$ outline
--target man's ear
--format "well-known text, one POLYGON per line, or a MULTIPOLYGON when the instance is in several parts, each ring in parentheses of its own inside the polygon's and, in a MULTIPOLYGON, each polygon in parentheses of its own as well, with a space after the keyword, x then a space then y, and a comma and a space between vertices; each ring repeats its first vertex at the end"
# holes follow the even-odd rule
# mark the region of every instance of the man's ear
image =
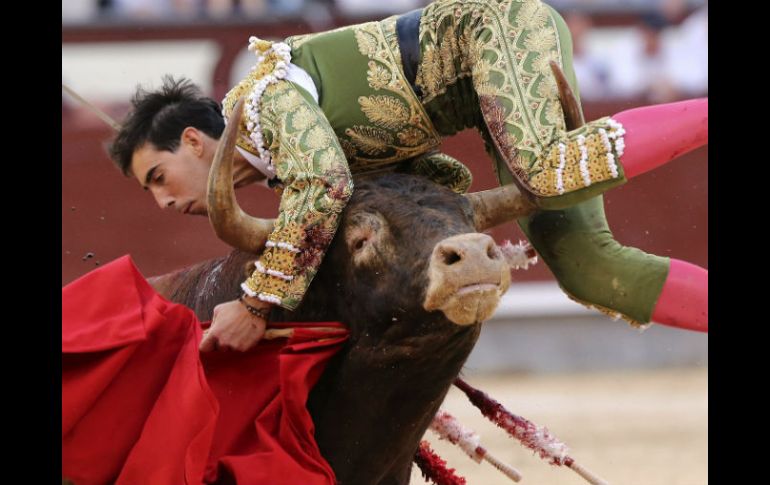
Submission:
POLYGON ((200 131, 194 127, 188 125, 183 131, 181 135, 181 143, 188 145, 192 149, 194 154, 199 157, 203 155, 204 149, 204 141, 200 131))

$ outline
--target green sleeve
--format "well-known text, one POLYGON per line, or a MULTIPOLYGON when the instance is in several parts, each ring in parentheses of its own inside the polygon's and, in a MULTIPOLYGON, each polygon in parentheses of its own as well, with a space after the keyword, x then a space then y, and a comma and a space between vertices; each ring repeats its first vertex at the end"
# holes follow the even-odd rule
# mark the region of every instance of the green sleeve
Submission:
POLYGON ((341 214, 352 193, 353 185, 347 161, 334 133, 319 106, 305 90, 288 81, 279 81, 266 89, 261 100, 260 122, 266 146, 271 153, 277 176, 283 183, 279 213, 273 231, 269 236, 265 251, 256 264, 256 269, 244 285, 244 289, 266 301, 270 301, 290 310, 296 309, 318 269, 338 226, 341 214))

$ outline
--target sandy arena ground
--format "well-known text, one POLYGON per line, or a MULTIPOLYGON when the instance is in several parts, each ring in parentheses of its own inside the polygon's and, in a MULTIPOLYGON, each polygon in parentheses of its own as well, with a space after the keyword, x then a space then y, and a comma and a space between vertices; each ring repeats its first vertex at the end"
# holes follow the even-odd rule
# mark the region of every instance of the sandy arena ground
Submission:
MULTIPOLYGON (((707 368, 559 375, 519 376, 514 375, 475 377, 465 379, 472 385, 483 390, 502 403, 511 411, 547 428, 568 446, 571 456, 579 463, 613 485, 704 485, 708 483, 707 368)), ((586 485, 586 481, 568 468, 549 465, 483 417, 458 389, 453 387, 444 404, 445 409, 481 435, 481 443, 497 457, 518 469, 523 474, 522 485, 586 485)), ((426 437, 435 451, 471 485, 509 485, 514 483, 487 463, 477 464, 459 449, 428 431, 426 437)), ((412 484, 425 483, 415 465, 412 477, 412 484)))

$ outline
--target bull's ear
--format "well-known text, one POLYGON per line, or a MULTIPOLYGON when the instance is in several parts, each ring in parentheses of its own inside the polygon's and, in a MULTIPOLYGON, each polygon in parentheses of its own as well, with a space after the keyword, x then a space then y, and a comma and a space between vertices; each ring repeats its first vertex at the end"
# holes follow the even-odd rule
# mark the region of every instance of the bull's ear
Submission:
POLYGON ((237 203, 233 186, 233 154, 243 111, 244 99, 242 96, 236 104, 230 119, 220 139, 210 171, 207 190, 208 208, 209 219, 213 228, 219 239, 236 248, 249 252, 260 252, 264 247, 268 236, 273 228, 274 221, 270 219, 259 219, 246 214, 237 203))

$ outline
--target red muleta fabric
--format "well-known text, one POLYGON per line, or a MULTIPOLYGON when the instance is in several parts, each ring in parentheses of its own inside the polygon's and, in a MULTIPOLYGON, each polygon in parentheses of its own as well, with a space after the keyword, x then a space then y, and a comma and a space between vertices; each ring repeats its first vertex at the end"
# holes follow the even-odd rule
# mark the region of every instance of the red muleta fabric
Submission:
POLYGON ((336 332, 318 332, 301 327, 318 326, 319 322, 280 324, 297 328, 292 338, 263 341, 251 352, 198 353, 203 327, 189 308, 168 301, 154 291, 126 255, 62 288, 62 475, 81 485, 113 483, 118 485, 141 484, 161 485, 219 483, 248 485, 257 483, 323 485, 335 483, 334 473, 320 453, 314 439, 314 425, 305 405, 309 394, 331 357, 342 348, 349 332, 338 322, 323 322, 319 325, 338 328, 336 332))

